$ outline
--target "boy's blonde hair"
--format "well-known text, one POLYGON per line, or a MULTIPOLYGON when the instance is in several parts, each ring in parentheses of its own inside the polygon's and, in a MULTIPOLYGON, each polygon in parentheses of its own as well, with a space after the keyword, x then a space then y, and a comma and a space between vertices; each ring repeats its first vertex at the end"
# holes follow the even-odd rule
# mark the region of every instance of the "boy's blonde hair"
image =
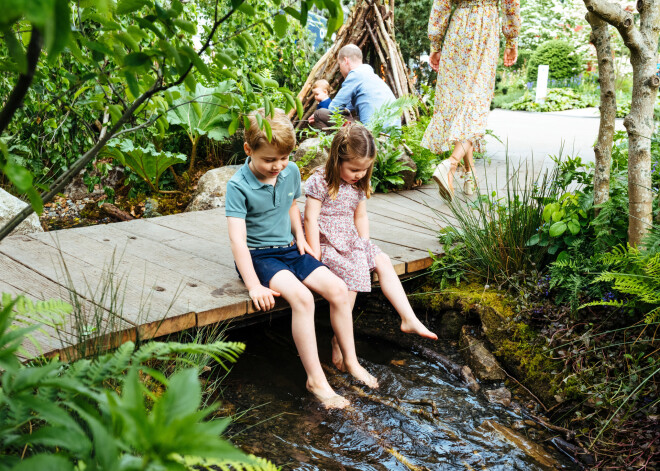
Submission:
POLYGON ((296 137, 292 123, 283 110, 275 108, 272 116, 266 116, 264 108, 261 108, 250 113, 248 117, 250 123, 249 127, 245 130, 245 141, 254 152, 266 144, 273 146, 276 150, 282 154, 289 154, 295 146, 296 142, 296 137), (272 131, 272 138, 269 142, 265 129, 260 129, 256 116, 257 112, 261 115, 263 119, 269 123, 272 131))
POLYGON ((368 158, 373 160, 364 177, 354 184, 358 189, 362 190, 367 198, 370 198, 372 191, 371 184, 371 178, 376 155, 376 144, 372 134, 367 128, 360 124, 348 122, 339 130, 332 141, 329 157, 325 167, 325 179, 328 185, 328 191, 330 198, 334 200, 337 196, 341 182, 340 169, 342 162, 357 159, 368 158))
POLYGON ((321 79, 316 81, 313 85, 312 89, 316 88, 320 88, 324 89, 327 93, 329 96, 332 92, 332 89, 328 81, 324 79, 321 79))

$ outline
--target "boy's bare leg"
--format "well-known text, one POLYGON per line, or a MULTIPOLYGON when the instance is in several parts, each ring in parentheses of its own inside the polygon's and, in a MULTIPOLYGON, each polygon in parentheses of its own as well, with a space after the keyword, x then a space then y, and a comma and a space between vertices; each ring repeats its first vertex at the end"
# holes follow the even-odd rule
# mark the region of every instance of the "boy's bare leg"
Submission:
POLYGON ((328 408, 345 408, 349 403, 346 399, 336 394, 329 384, 321 366, 318 354, 315 332, 314 317, 315 304, 312 293, 289 271, 284 270, 277 273, 270 281, 270 288, 281 293, 281 296, 289 302, 292 310, 292 335, 305 370, 307 374, 307 389, 313 394, 328 408))
POLYGON ((400 280, 393 267, 390 258, 384 253, 380 253, 376 258, 376 270, 381 288, 383 292, 400 316, 402 321, 401 330, 406 333, 414 333, 426 338, 437 340, 437 335, 424 326, 415 314, 409 302, 400 280))
POLYGON ((347 371, 358 380, 370 387, 378 388, 378 380, 359 364, 356 353, 353 335, 352 313, 347 289, 345 283, 336 276, 326 267, 320 267, 313 271, 303 282, 308 287, 322 296, 330 303, 330 316, 333 329, 343 356, 343 363, 347 371))
MULTIPOLYGON (((331 341, 332 349, 332 362, 335 366, 335 367, 341 371, 345 371, 345 367, 343 363, 343 356, 336 337, 334 335, 331 341)), ((357 294, 357 292, 353 291, 348 291, 351 313, 353 312, 357 294)))

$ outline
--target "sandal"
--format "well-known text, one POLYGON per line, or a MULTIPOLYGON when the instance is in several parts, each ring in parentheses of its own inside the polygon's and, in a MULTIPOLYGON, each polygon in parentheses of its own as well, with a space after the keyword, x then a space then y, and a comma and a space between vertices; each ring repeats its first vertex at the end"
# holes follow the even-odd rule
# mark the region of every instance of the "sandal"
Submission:
POLYGON ((451 170, 451 164, 448 158, 440 163, 436 168, 432 176, 433 179, 438 185, 439 192, 441 197, 449 201, 451 201, 453 194, 453 188, 449 186, 448 175, 451 170))
POLYGON ((465 174, 465 179, 463 187, 464 194, 470 196, 474 194, 474 191, 477 186, 477 180, 476 175, 470 172, 465 174))

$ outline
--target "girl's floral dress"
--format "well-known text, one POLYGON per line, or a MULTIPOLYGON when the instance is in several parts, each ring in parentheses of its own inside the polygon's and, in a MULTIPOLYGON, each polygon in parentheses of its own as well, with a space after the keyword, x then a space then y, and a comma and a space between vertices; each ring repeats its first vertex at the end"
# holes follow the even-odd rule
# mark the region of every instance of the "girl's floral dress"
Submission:
MULTIPOLYGON (((499 29, 498 0, 434 0, 429 22, 428 32, 432 52, 441 50, 433 116, 420 144, 435 153, 447 151, 460 141, 470 140, 474 145, 475 152, 482 152, 488 113, 494 92, 496 71, 499 54, 499 29), (452 16, 452 4, 456 6, 452 16)), ((520 28, 520 0, 502 0, 504 13, 502 31, 506 39, 506 46, 511 47, 516 43, 520 28)))
POLYGON ((324 170, 319 170, 307 179, 305 186, 305 195, 321 201, 322 205, 318 221, 320 236, 321 260, 330 270, 344 281, 350 291, 371 292, 371 280, 370 273, 376 266, 375 257, 383 251, 369 240, 360 238, 357 231, 354 220, 355 211, 359 203, 366 198, 363 191, 348 183, 342 182, 337 196, 334 200, 330 198, 324 170))

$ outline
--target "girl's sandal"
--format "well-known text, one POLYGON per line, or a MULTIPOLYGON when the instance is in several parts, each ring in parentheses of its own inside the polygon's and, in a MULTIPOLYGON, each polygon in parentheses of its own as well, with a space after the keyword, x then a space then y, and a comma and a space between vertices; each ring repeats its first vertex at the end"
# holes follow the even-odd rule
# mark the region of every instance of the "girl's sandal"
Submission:
POLYGON ((441 197, 451 202, 453 195, 453 188, 449 186, 448 175, 451 170, 451 164, 448 158, 440 163, 436 168, 432 176, 433 179, 438 185, 439 192, 441 197))
POLYGON ((464 194, 470 196, 474 194, 474 191, 477 185, 477 179, 475 175, 470 172, 466 172, 464 184, 463 189, 464 194))

